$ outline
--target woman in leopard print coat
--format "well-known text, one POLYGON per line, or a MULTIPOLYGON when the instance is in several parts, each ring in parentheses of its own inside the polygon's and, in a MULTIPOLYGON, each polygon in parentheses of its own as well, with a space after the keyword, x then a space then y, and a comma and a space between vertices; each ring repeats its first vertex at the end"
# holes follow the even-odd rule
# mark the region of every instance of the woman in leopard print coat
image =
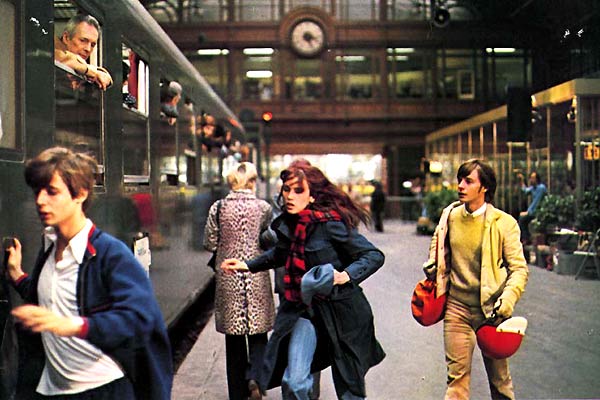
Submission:
MULTIPOLYGON (((261 394, 256 384, 267 341, 267 332, 273 328, 275 312, 270 276, 268 271, 256 274, 245 272, 227 275, 219 267, 216 271, 215 318, 217 331, 226 335, 226 357, 229 400, 247 399, 249 395, 252 400, 261 399, 261 394)), ((224 259, 235 257, 244 260, 252 259, 262 253, 259 243, 260 234, 267 229, 272 219, 272 208, 267 202, 259 199, 254 194, 257 175, 255 166, 245 161, 228 174, 227 179, 231 190, 228 195, 211 206, 205 230, 204 247, 210 251, 217 251, 216 265, 220 265, 224 259)))

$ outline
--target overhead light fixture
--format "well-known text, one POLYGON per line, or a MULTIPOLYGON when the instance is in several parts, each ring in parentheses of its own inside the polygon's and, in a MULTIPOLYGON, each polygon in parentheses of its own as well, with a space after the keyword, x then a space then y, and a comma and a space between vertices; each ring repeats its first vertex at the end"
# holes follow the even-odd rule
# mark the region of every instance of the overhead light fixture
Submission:
POLYGON ((577 96, 573 96, 571 106, 569 110, 566 115, 567 121, 570 123, 575 123, 577 118, 577 96))
POLYGON ((358 56, 353 56, 349 55, 351 56, 336 56, 336 61, 339 62, 361 62, 366 60, 366 57, 364 56, 356 55, 358 56))
POLYGON ((244 55, 271 55, 275 52, 273 48, 246 48, 242 51, 244 55))
POLYGON ((266 78, 271 78, 273 74, 272 71, 268 70, 250 70, 246 72, 246 77, 249 78, 255 79, 266 78))
POLYGON ((414 53, 415 49, 413 48, 388 48, 387 51, 388 53, 393 54, 393 53, 397 54, 401 54, 414 53))
POLYGON ((389 61, 391 61, 395 59, 397 61, 408 61, 408 56, 404 55, 398 55, 394 56, 388 56, 387 59, 389 61))
POLYGON ((212 56, 221 55, 223 50, 219 49, 200 49, 196 51, 197 55, 208 56, 212 56))
POLYGON ((486 52, 489 53, 513 53, 517 50, 514 48, 486 48, 486 52))
POLYGON ((441 162, 437 161, 430 161, 429 168, 429 172, 433 174, 441 174, 442 170, 443 170, 443 165, 441 162))

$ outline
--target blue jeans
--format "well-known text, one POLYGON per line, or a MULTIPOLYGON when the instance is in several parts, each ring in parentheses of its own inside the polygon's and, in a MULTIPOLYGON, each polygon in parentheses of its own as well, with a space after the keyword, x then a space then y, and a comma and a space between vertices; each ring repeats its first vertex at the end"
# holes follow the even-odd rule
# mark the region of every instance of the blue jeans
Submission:
MULTIPOLYGON (((309 396, 313 385, 313 378, 310 370, 317 343, 317 337, 315 329, 310 320, 303 318, 299 318, 294 327, 291 334, 288 350, 288 364, 284 372, 282 383, 282 400, 310 400, 309 396)), ((360 400, 364 398, 358 397, 347 391, 341 396, 340 400, 360 400)))

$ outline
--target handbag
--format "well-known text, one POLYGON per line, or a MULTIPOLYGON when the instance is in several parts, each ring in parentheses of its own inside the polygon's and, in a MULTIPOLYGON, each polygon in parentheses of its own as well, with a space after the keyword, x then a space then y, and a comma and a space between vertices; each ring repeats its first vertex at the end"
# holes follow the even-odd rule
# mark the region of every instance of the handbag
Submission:
POLYGON ((425 278, 417 283, 412 296, 411 305, 412 315, 418 323, 424 326, 430 326, 435 324, 444 318, 447 298, 447 292, 436 298, 436 291, 437 285, 435 281, 425 278))
MULTIPOLYGON (((207 263, 207 266, 211 268, 214 271, 216 271, 216 262, 217 250, 215 250, 207 263)), ((220 222, 219 224, 221 206, 222 201, 220 199, 217 204, 216 221, 218 231, 220 228, 220 222)), ((218 232, 217 248, 218 248, 218 244, 220 240, 220 232, 218 232)))

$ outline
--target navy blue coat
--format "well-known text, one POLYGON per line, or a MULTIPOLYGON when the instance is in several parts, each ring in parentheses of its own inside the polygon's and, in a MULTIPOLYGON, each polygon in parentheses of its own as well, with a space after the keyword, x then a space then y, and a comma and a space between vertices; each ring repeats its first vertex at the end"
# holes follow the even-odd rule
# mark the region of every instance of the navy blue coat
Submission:
MULTIPOLYGON (((94 227, 79 271, 77 286, 77 301, 80 315, 86 320, 87 333, 84 338, 117 361, 123 368, 127 377, 132 381, 137 399, 144 400, 170 400, 173 376, 173 370, 170 345, 164 320, 154 295, 150 280, 132 253, 123 242, 94 227)), ((39 360, 34 373, 27 367, 27 376, 21 376, 20 386, 38 383, 41 372, 39 361, 43 359, 40 335, 22 332, 20 344, 22 346, 21 359, 31 365, 32 361, 39 360)), ((50 251, 42 251, 31 274, 17 283, 15 287, 26 303, 38 304, 37 285, 41 271, 50 251)))
MULTIPOLYGON (((385 355, 375 337, 371 309, 358 284, 374 273, 383 265, 385 258, 383 253, 379 250, 355 229, 348 229, 344 222, 334 221, 310 224, 305 245, 305 262, 307 271, 315 266, 331 263, 337 271, 347 271, 352 281, 340 287, 335 287, 331 297, 323 300, 314 300, 310 311, 303 303, 294 303, 283 299, 279 307, 273 332, 268 342, 260 383, 263 389, 279 386, 287 363, 287 347, 290 334, 298 318, 307 317, 311 319, 317 331, 318 341, 312 367, 313 371, 321 370, 334 363, 340 372, 347 386, 353 393, 364 397, 364 376, 370 367, 380 362, 385 355), (340 337, 347 333, 345 344, 352 349, 351 353, 360 355, 360 359, 351 360, 350 353, 341 351, 340 337), (341 310, 345 308, 348 312, 340 319, 335 318, 335 309, 341 310), (356 307, 344 308, 348 301, 353 302, 356 307), (335 326, 341 329, 342 335, 334 334, 335 326)), ((288 214, 284 213, 273 221, 271 227, 277 235, 278 241, 276 246, 254 259, 247 262, 249 269, 253 272, 279 267, 285 265, 293 236, 296 218, 288 214)))

